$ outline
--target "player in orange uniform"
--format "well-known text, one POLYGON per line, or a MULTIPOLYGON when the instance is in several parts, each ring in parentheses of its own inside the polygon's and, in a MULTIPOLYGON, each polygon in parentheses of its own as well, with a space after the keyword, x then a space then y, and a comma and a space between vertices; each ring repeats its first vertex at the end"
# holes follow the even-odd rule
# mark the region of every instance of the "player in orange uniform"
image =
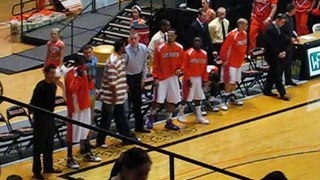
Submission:
POLYGON ((309 13, 311 13, 313 7, 315 3, 315 0, 294 0, 293 2, 296 8, 295 18, 296 22, 296 26, 297 34, 300 35, 308 34, 309 33, 307 25, 309 13))
POLYGON ((193 40, 193 48, 188 49, 184 54, 183 67, 184 74, 183 81, 183 100, 179 107, 178 121, 182 122, 186 122, 184 115, 185 102, 187 101, 190 102, 194 100, 196 112, 196 122, 203 124, 209 124, 209 121, 202 116, 201 109, 201 101, 205 99, 205 96, 203 90, 204 81, 207 87, 208 85, 208 79, 207 66, 208 60, 207 53, 201 47, 201 38, 196 36, 193 40))
POLYGON ((249 35, 250 42, 249 43, 249 48, 250 50, 256 47, 257 39, 258 35, 264 31, 268 25, 272 22, 275 12, 276 14, 278 0, 254 0, 253 3, 251 18, 250 30, 249 35))
MULTIPOLYGON (((155 89, 154 98, 157 103, 163 103, 166 99, 167 111, 167 120, 165 128, 172 130, 178 130, 181 128, 173 123, 172 120, 174 105, 181 101, 180 92, 179 82, 178 77, 181 73, 183 57, 184 52, 182 47, 179 43, 175 42, 176 34, 175 30, 168 30, 168 42, 160 44, 158 48, 154 51, 153 69, 153 73, 155 89)), ((152 128, 152 118, 148 118, 147 123, 147 128, 152 128)), ((154 106, 151 110, 151 117, 154 117, 156 114, 156 109, 154 106)))
MULTIPOLYGON (((86 66, 84 64, 85 60, 84 57, 78 57, 78 59, 75 63, 75 67, 71 68, 66 75, 65 79, 66 89, 66 100, 68 111, 68 116, 77 121, 90 125, 91 123, 91 113, 90 109, 91 105, 90 103, 89 88, 88 74, 86 66)), ((80 153, 84 155, 84 161, 97 162, 101 161, 101 158, 94 156, 91 152, 91 146, 89 141, 87 138, 89 131, 89 129, 67 123, 67 136, 68 152, 67 167, 72 168, 79 168, 79 164, 73 160, 72 155, 72 143, 80 143, 80 153)))
POLYGON ((232 104, 239 105, 243 105, 243 103, 235 98, 235 91, 237 86, 237 82, 241 81, 241 66, 245 57, 246 53, 247 41, 247 36, 246 31, 248 27, 248 23, 246 19, 240 18, 237 22, 238 28, 229 33, 225 41, 222 46, 220 53, 221 58, 223 62, 222 69, 222 80, 224 81, 225 85, 224 101, 221 107, 222 110, 228 110, 228 105, 229 99, 232 104))

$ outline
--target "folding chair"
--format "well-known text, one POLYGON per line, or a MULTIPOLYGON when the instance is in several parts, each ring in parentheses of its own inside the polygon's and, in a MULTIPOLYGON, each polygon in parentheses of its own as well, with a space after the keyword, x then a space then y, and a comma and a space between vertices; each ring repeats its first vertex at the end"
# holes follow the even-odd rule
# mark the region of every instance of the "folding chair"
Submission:
POLYGON ((6 154, 10 152, 10 151, 14 149, 22 156, 22 152, 21 151, 18 142, 19 137, 20 139, 20 134, 16 133, 10 131, 8 122, 6 120, 2 114, 0 112, 0 122, 6 123, 5 124, 8 129, 7 133, 6 131, 1 133, 0 134, 0 141, 1 143, 5 143, 5 146, 7 146, 7 148, 4 152, 4 154, 6 154))
POLYGON ((33 134, 32 121, 29 115, 23 107, 19 106, 11 106, 13 107, 9 107, 6 111, 8 126, 8 130, 9 128, 10 132, 17 133, 24 139, 19 140, 19 143, 30 141, 29 142, 26 147, 27 148, 29 148, 32 144, 33 134), (9 122, 18 117, 22 117, 27 118, 28 121, 27 122, 29 125, 24 126, 16 128, 13 128, 11 122, 9 122))
POLYGON ((246 58, 248 69, 241 72, 241 80, 238 84, 238 88, 240 91, 243 97, 251 95, 249 93, 249 89, 253 87, 256 84, 258 84, 262 90, 263 88, 263 84, 261 81, 261 77, 263 76, 263 72, 262 71, 257 69, 255 65, 254 60, 251 58, 246 58))
MULTIPOLYGON (((56 136, 60 143, 61 147, 63 147, 65 145, 64 140, 62 137, 63 135, 63 133, 66 129, 66 123, 56 118, 55 119, 55 132, 56 136)), ((63 97, 61 96, 56 96, 55 99, 55 109, 56 107, 60 107, 62 106, 66 107, 66 103, 63 97)))
POLYGON ((267 74, 270 68, 270 67, 266 61, 265 60, 265 54, 264 56, 265 49, 261 47, 256 47, 250 51, 251 58, 251 62, 254 69, 258 70, 263 72, 263 74, 261 78, 263 84, 266 79, 267 75, 267 74))

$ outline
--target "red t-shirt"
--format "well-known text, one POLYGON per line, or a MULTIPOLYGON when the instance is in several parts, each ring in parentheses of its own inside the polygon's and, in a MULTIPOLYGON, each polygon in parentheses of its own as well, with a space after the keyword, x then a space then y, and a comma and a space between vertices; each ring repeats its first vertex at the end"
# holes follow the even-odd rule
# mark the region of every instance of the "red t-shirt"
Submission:
POLYGON ((230 32, 227 36, 225 41, 222 46, 220 52, 220 56, 222 60, 223 61, 227 61, 229 66, 237 68, 240 68, 244 60, 246 54, 247 42, 247 36, 246 32, 239 32, 238 29, 234 29, 234 30, 230 32))

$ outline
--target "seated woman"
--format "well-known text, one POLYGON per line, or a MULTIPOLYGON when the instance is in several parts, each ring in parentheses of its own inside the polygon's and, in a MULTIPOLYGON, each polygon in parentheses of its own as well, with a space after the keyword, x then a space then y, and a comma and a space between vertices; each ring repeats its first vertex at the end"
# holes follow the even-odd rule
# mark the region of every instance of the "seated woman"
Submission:
POLYGON ((146 180, 148 179, 148 175, 151 168, 152 162, 149 156, 146 151, 140 148, 134 147, 125 152, 122 153, 119 158, 115 163, 112 169, 110 176, 110 180, 124 180, 122 179, 129 180, 146 180))
POLYGON ((141 17, 141 9, 138 5, 134 5, 132 8, 131 19, 130 24, 131 28, 133 25, 144 24, 145 24, 145 20, 141 17))

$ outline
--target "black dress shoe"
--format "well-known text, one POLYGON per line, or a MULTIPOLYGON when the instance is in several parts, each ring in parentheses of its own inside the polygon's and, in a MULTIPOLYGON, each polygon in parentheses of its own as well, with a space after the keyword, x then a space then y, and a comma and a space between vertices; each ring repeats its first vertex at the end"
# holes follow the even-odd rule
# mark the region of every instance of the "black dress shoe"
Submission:
POLYGON ((272 92, 264 92, 262 93, 266 96, 269 96, 274 97, 278 95, 272 92))
POLYGON ((49 170, 44 170, 44 173, 62 173, 62 170, 58 169, 53 169, 49 170))
POLYGON ((290 83, 285 83, 286 85, 297 86, 299 86, 297 84, 293 82, 288 82, 290 83))
POLYGON ((44 180, 46 178, 41 174, 35 174, 33 177, 36 179, 40 180, 44 180))
POLYGON ((290 100, 288 96, 286 95, 284 95, 279 98, 286 101, 289 101, 290 100))
POLYGON ((141 129, 135 129, 135 132, 144 133, 151 133, 151 131, 143 128, 141 129))

